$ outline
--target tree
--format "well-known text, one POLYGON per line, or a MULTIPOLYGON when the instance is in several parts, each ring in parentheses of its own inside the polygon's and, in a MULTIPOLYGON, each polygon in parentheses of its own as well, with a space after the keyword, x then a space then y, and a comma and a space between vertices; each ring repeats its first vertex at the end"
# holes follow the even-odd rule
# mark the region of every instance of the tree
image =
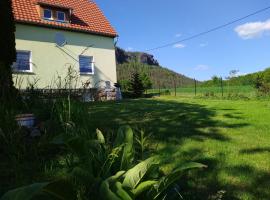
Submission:
POLYGON ((220 78, 218 76, 214 75, 212 78, 212 81, 213 85, 217 86, 217 84, 218 86, 220 82, 220 78))
POLYGON ((143 84, 141 78, 140 80, 140 76, 139 73, 135 72, 136 73, 133 73, 131 80, 131 87, 133 96, 136 98, 142 97, 144 90, 143 84))
POLYGON ((131 84, 130 80, 120 80, 119 82, 121 90, 126 92, 131 90, 131 84))
POLYGON ((15 37, 15 27, 14 18, 12 10, 12 5, 11 0, 1 0, 0 3, 0 23, 1 27, 0 32, 0 45, 1 49, 0 58, 0 99, 3 100, 8 101, 12 99, 15 91, 15 89, 13 85, 12 76, 12 71, 11 66, 16 60, 15 37))
POLYGON ((144 90, 151 89, 152 87, 152 83, 149 77, 146 73, 144 73, 140 75, 140 79, 142 80, 144 90))

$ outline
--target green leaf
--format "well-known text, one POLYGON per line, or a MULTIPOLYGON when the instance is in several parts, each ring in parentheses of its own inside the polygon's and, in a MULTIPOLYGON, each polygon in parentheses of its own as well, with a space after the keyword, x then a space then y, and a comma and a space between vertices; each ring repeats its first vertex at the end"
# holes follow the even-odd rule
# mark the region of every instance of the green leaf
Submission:
POLYGON ((145 181, 139 184, 136 188, 132 190, 132 192, 136 198, 138 196, 145 191, 147 191, 154 185, 159 181, 149 180, 147 181, 145 181))
MULTIPOLYGON (((110 184, 114 184, 113 185, 125 174, 125 171, 119 171, 114 175, 108 178, 104 181, 102 183, 100 189, 100 196, 105 200, 124 200, 126 199, 122 199, 110 189, 110 184)), ((123 192, 117 191, 121 193, 123 192)))
POLYGON ((105 140, 104 136, 100 130, 98 128, 96 131, 97 136, 97 140, 98 140, 100 144, 105 144, 105 140))
POLYGON ((126 172, 125 177, 123 183, 123 187, 131 189, 135 189, 136 187, 141 181, 150 168, 155 164, 157 164, 157 161, 155 157, 152 157, 146 160, 141 162, 135 166, 131 169, 126 172))
POLYGON ((46 195, 58 200, 75 200, 76 198, 76 194, 73 189, 71 184, 63 180, 58 181, 42 183, 36 183, 31 185, 18 188, 10 191, 5 194, 4 195, 1 199, 2 200, 32 200, 35 196, 40 195, 46 195))
POLYGON ((121 171, 117 172, 114 176, 109 177, 107 180, 110 184, 110 182, 115 182, 121 177, 125 174, 125 171, 121 171))
POLYGON ((203 168, 208 167, 204 165, 199 163, 192 162, 190 163, 185 164, 180 167, 179 167, 169 174, 167 176, 163 177, 160 179, 158 185, 157 183, 156 192, 157 192, 154 198, 155 199, 161 195, 164 191, 174 183, 179 180, 183 173, 183 171, 198 168, 203 168))
POLYGON ((117 135, 114 146, 116 147, 120 146, 124 144, 124 145, 121 158, 120 169, 121 170, 130 168, 133 161, 134 156, 133 137, 134 135, 132 130, 130 126, 122 126, 124 127, 120 127, 117 133, 117 135))
POLYGON ((111 189, 110 189, 108 180, 106 180, 102 182, 100 187, 99 194, 100 192, 100 197, 102 197, 102 199, 107 200, 121 200, 114 192, 113 193, 111 189))
POLYGON ((116 193, 121 199, 126 200, 132 200, 132 199, 128 193, 124 190, 121 183, 120 182, 116 182, 115 185, 116 189, 116 193))
POLYGON ((31 185, 22 187, 12 190, 9 191, 2 196, 1 200, 30 200, 35 196, 41 193, 43 188, 49 184, 50 183, 36 183, 31 185))

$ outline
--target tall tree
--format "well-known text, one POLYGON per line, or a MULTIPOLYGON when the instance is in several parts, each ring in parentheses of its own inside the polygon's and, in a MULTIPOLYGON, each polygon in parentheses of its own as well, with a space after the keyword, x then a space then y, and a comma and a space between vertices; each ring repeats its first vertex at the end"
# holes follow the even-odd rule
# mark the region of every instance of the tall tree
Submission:
POLYGON ((144 90, 143 84, 141 78, 140 80, 140 76, 139 73, 135 72, 132 76, 131 81, 131 86, 132 92, 134 97, 137 98, 142 97, 144 90))
POLYGON ((145 89, 147 93, 147 89, 151 89, 152 85, 152 83, 149 77, 146 73, 142 73, 140 76, 141 82, 142 80, 144 91, 145 89))
POLYGON ((12 8, 12 4, 11 0, 0 0, 0 27, 1 25, 0 32, 0 46, 1 50, 0 55, 0 99, 3 100, 9 100, 13 98, 13 95, 15 91, 15 89, 13 85, 12 76, 12 71, 11 66, 16 59, 15 38, 15 25, 13 13, 12 8))

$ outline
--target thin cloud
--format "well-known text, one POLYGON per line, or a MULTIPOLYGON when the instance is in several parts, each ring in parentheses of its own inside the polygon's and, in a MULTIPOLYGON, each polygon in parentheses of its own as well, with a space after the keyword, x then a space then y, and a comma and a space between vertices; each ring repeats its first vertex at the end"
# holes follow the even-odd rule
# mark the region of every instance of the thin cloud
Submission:
POLYGON ((177 36, 177 38, 182 36, 182 34, 181 33, 177 33, 175 36, 176 38, 177 36))
POLYGON ((183 44, 179 43, 175 44, 174 43, 173 48, 183 48, 187 47, 183 44))
POLYGON ((270 19, 267 20, 263 22, 260 21, 256 22, 252 22, 241 25, 235 28, 235 31, 238 35, 240 37, 243 39, 250 39, 257 38, 270 33, 270 19))
POLYGON ((200 64, 202 65, 198 65, 193 69, 196 71, 206 71, 210 69, 211 68, 207 65, 204 65, 200 64))

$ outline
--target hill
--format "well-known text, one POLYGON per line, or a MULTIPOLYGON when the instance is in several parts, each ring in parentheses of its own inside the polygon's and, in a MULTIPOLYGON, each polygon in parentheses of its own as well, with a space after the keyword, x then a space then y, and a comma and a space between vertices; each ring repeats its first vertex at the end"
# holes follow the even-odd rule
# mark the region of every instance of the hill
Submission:
POLYGON ((181 74, 175 72, 159 65, 159 62, 155 59, 153 55, 141 52, 128 52, 120 48, 116 48, 117 71, 118 83, 122 83, 130 79, 133 73, 136 72, 148 75, 151 81, 154 88, 173 88, 175 83, 177 87, 186 86, 193 84, 194 80, 181 74))
MULTIPOLYGON (((270 68, 267 68, 263 71, 261 71, 244 75, 238 76, 234 76, 228 77, 226 81, 223 82, 226 83, 230 85, 238 86, 242 85, 257 86, 261 83, 265 83, 269 84, 270 82, 270 68)), ((202 83, 202 86, 208 86, 219 85, 220 83, 219 79, 217 76, 213 76, 212 80, 206 81, 202 83)))

